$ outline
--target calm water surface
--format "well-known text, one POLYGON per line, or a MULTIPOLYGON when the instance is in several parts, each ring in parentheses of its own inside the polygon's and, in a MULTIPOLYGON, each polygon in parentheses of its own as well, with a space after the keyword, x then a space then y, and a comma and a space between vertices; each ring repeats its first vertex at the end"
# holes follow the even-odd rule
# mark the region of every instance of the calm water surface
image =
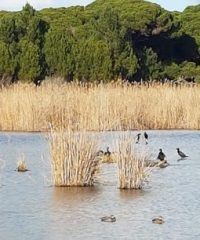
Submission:
MULTIPOLYGON (((92 188, 55 188, 51 186, 49 149, 46 137, 42 134, 28 134, 0 133, 0 240, 33 240, 88 239, 110 239, 175 240, 184 240, 200 239, 200 186, 200 131, 148 131, 150 140, 148 145, 145 145, 143 140, 136 148, 152 153, 152 158, 156 158, 159 148, 162 148, 171 164, 168 168, 155 170, 152 174, 149 185, 142 191, 120 191, 117 187, 116 165, 104 165, 97 185, 92 188), (30 171, 25 173, 19 173, 15 171, 17 161, 23 152, 30 171), (112 214, 118 219, 115 223, 105 223, 100 221, 100 217, 112 214), (176 152, 176 146, 191 157, 184 161, 177 161, 179 158, 176 152), (152 217, 163 215, 166 222, 162 225, 152 224, 152 217)), ((110 150, 115 151, 114 143, 120 134, 119 132, 98 134, 101 140, 101 147, 104 151, 107 146, 110 146, 110 150)), ((137 132, 131 132, 133 138, 137 132)))

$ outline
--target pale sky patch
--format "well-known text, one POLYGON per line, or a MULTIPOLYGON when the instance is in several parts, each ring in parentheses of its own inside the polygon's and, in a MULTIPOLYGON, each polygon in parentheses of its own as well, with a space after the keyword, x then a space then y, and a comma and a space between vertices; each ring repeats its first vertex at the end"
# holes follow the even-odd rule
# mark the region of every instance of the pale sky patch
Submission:
MULTIPOLYGON (((55 7, 53 8, 62 7, 66 7, 78 5, 85 6, 94 1, 91 0, 28 0, 28 1, 34 8, 38 10, 44 8, 55 7)), ((170 10, 176 10, 180 11, 184 10, 184 8, 190 5, 193 5, 200 4, 200 0, 150 0, 153 2, 157 3, 163 7, 164 8, 170 10)), ((22 8, 27 2, 27 0, 0 0, 0 10, 18 11, 22 9, 22 8)))

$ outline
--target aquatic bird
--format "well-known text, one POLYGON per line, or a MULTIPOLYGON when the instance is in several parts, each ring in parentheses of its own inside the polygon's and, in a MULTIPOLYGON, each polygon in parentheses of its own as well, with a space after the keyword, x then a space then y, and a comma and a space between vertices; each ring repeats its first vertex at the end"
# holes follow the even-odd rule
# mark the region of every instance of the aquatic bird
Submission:
POLYGON ((159 161, 164 161, 164 160, 166 156, 163 152, 162 149, 159 149, 159 153, 157 159, 161 160, 159 161))
POLYGON ((105 153, 101 150, 99 150, 96 154, 96 156, 101 156, 105 153))
POLYGON ((101 217, 101 221, 106 222, 116 222, 116 217, 113 215, 109 215, 111 216, 107 216, 101 217))
POLYGON ((110 156, 111 154, 110 150, 109 152, 109 147, 107 147, 107 151, 103 153, 105 154, 103 155, 110 156))
POLYGON ((176 148, 177 152, 181 158, 185 158, 189 156, 185 155, 182 151, 181 152, 179 148, 176 148))
POLYGON ((144 136, 146 144, 148 144, 148 135, 145 131, 144 133, 144 136))
POLYGON ((137 141, 136 139, 136 144, 140 143, 139 142, 141 133, 139 133, 136 135, 137 141))
POLYGON ((152 219, 153 224, 154 223, 159 224, 163 224, 165 222, 162 216, 159 216, 152 219))

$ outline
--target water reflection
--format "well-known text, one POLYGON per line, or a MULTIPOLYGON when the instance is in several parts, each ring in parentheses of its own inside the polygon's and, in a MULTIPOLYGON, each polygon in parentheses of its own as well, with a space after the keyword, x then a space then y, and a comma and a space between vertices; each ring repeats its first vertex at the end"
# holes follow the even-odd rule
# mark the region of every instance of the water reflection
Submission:
MULTIPOLYGON (((199 205, 200 193, 199 189, 200 173, 199 149, 200 131, 148 131, 149 137, 148 145, 140 143, 136 148, 150 152, 156 159, 159 148, 163 149, 171 166, 164 169, 153 170, 149 185, 143 190, 121 190, 117 188, 117 169, 116 164, 104 164, 94 187, 88 188, 69 188, 65 187, 61 188, 50 186, 50 160, 48 143, 42 134, 28 134, 0 133, 0 140, 0 230, 1 240, 44 239, 52 240, 69 239, 79 240, 84 239, 132 239, 153 240, 162 239, 191 240, 200 238, 200 210, 199 205), (28 162, 29 172, 22 174, 15 171, 17 155, 23 152, 28 162), (190 157, 186 160, 180 162, 176 150, 177 146, 184 150, 190 157), (118 219, 114 224, 100 222, 100 218, 112 214, 118 219), (152 223, 152 218, 160 215, 164 216, 165 222, 161 227, 152 223)), ((99 134, 102 140, 100 148, 104 149, 108 146, 112 146, 111 150, 115 152, 114 143, 121 132, 108 132, 99 134)), ((134 139, 136 132, 129 132, 134 139)))
POLYGON ((103 190, 98 187, 54 187, 52 192, 53 196, 53 200, 57 203, 61 204, 66 202, 71 206, 76 206, 76 207, 85 203, 85 202, 88 203, 98 195, 98 194, 103 190))
POLYGON ((119 188, 119 193, 120 199, 124 200, 125 201, 132 201, 138 198, 144 197, 148 192, 146 189, 146 191, 142 190, 128 190, 122 189, 120 190, 119 188))

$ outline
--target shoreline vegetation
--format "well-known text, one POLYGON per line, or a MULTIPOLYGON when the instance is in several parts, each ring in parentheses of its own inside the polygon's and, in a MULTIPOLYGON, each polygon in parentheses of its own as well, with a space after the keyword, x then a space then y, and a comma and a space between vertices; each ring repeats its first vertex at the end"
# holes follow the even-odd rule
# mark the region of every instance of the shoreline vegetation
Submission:
POLYGON ((0 89, 0 107, 1 111, 0 120, 0 131, 45 132, 49 132, 49 125, 56 129, 61 128, 69 128, 75 131, 85 130, 88 131, 98 131, 133 130, 153 129, 166 130, 175 129, 196 130, 200 129, 200 85, 173 85, 169 83, 161 84, 162 83, 142 84, 132 84, 119 81, 105 84, 71 83, 58 84, 52 83, 47 83, 37 87, 33 84, 14 84, 8 87, 4 87, 0 89))
POLYGON ((120 0, 97 0, 86 6, 77 6, 65 8, 48 8, 37 11, 27 2, 21 11, 13 12, 0 11, 0 85, 10 85, 19 81, 39 85, 46 78, 56 76, 62 77, 68 82, 77 80, 87 82, 98 81, 109 82, 113 80, 122 79, 130 82, 143 80, 147 82, 153 79, 158 81, 177 80, 200 83, 200 36, 199 31, 200 17, 200 5, 187 7, 183 12, 169 12, 157 4, 146 1, 120 0))

